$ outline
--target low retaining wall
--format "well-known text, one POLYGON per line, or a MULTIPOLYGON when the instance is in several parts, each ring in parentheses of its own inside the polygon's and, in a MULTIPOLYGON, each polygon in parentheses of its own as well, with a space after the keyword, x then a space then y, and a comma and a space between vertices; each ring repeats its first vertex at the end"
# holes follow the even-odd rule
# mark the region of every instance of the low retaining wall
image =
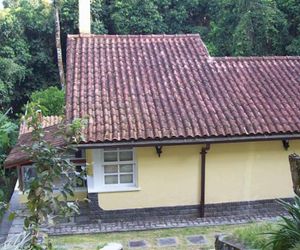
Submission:
MULTIPOLYGON (((144 219, 156 217, 174 217, 197 218, 200 216, 200 205, 189 206, 161 207, 136 209, 116 210, 104 210, 98 207, 97 195, 89 194, 89 199, 92 201, 83 209, 82 214, 88 213, 89 210, 93 215, 93 217, 105 222, 123 221, 135 219, 144 219)), ((257 201, 241 202, 236 202, 213 204, 207 204, 205 207, 205 217, 208 218, 224 217, 229 216, 251 216, 264 215, 277 216, 285 214, 283 208, 276 200, 261 200, 257 201)), ((287 201, 291 201, 291 199, 283 199, 287 201)))

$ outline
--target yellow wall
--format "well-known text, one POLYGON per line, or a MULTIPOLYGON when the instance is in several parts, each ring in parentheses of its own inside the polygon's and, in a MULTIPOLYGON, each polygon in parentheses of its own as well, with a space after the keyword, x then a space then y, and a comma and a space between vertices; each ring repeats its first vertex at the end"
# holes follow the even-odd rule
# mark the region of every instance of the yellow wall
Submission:
MULTIPOLYGON (((73 200, 84 201, 87 197, 87 191, 78 191, 74 192, 74 197, 69 197, 68 201, 75 201, 73 200)), ((22 204, 23 203, 27 202, 27 195, 26 195, 21 192, 20 192, 19 196, 19 200, 22 204)))
POLYGON ((140 191, 105 193, 98 194, 99 200, 99 205, 104 209, 110 210, 113 209, 138 208, 148 207, 186 205, 195 204, 199 204, 200 190, 200 185, 199 181, 200 171, 199 167, 200 165, 199 151, 202 147, 199 145, 188 145, 177 147, 163 147, 163 153, 159 158, 154 147, 140 148, 136 148, 136 153, 138 173, 138 186, 141 190, 140 191))
MULTIPOLYGON (((270 141, 268 142, 236 143, 226 144, 212 144, 210 150, 207 154, 206 177, 206 203, 216 203, 236 201, 242 201, 288 197, 293 196, 291 179, 288 160, 288 154, 295 152, 300 152, 300 141, 290 141, 290 149, 285 152, 281 141, 270 141)), ((173 146, 163 147, 163 152, 160 158, 157 155, 154 147, 146 147, 136 148, 136 152, 138 171, 138 186, 141 190, 128 192, 116 192, 98 193, 100 207, 106 210, 167 206, 190 205, 199 204, 200 198, 200 155, 201 145, 186 145, 184 146, 173 146)))
POLYGON ((290 141, 290 147, 288 151, 284 150, 281 141, 240 143, 212 145, 207 157, 206 190, 206 203, 213 203, 256 200, 280 198, 293 196, 292 183, 288 159, 288 155, 295 152, 300 153, 300 141, 290 141))

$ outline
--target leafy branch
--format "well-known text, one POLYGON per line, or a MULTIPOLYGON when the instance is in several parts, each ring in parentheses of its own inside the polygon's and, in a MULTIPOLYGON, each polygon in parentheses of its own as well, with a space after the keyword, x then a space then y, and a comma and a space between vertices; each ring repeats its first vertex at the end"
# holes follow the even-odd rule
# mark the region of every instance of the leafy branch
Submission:
POLYGON ((34 177, 29 178, 28 184, 23 187, 28 199, 26 205, 28 210, 28 214, 25 218, 24 223, 24 228, 30 235, 30 241, 27 249, 51 249, 52 246, 46 234, 41 231, 41 225, 44 223, 54 223, 54 219, 61 216, 67 217, 75 213, 79 213, 77 202, 68 202, 68 198, 74 196, 74 176, 78 174, 74 166, 67 156, 73 155, 76 150, 76 144, 82 140, 82 129, 84 125, 84 121, 79 119, 70 124, 61 123, 59 126, 55 136, 59 137, 64 142, 62 146, 55 146, 46 141, 45 137, 48 132, 42 125, 42 112, 39 104, 31 103, 27 105, 27 111, 23 119, 29 128, 32 128, 32 143, 23 147, 34 165, 35 173, 34 177), (64 180, 57 195, 54 185, 56 180, 64 180))

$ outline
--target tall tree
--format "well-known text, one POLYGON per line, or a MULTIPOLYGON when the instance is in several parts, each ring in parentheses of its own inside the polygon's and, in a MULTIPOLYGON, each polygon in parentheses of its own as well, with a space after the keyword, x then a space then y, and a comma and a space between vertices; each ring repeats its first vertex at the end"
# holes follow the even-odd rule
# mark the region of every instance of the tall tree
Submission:
POLYGON ((54 7, 55 19, 55 39, 56 43, 57 59, 59 74, 60 81, 61 87, 63 90, 65 87, 65 77, 63 59, 62 55, 61 36, 60 22, 59 13, 59 0, 54 0, 53 3, 54 7))
POLYGON ((276 0, 278 7, 284 14, 286 19, 287 19, 288 29, 289 34, 286 38, 287 52, 291 55, 300 55, 300 14, 299 16, 300 10, 300 1, 298 0, 276 0))
POLYGON ((36 90, 45 88, 52 85, 57 85, 58 81, 58 72, 55 54, 54 21, 53 10, 50 4, 43 0, 6 0, 4 9, 0 11, 0 48, 0 57, 10 60, 22 68, 22 71, 18 70, 20 77, 12 78, 11 82, 11 93, 7 106, 12 106, 15 112, 20 112, 22 106, 26 103, 31 92, 36 90))
POLYGON ((158 10, 158 6, 154 2, 153 0, 129 0, 127 1, 112 1, 110 8, 111 13, 110 16, 112 24, 112 33, 123 34, 139 34, 160 33, 165 33, 165 28, 162 16, 161 15, 158 10))
POLYGON ((212 30, 210 38, 216 47, 217 54, 222 56, 239 55, 243 56, 258 55, 283 55, 286 53, 285 48, 285 39, 287 35, 287 22, 282 12, 277 7, 276 3, 272 0, 255 0, 249 1, 243 0, 237 1, 223 0, 218 2, 215 7, 215 11, 212 24, 212 30))

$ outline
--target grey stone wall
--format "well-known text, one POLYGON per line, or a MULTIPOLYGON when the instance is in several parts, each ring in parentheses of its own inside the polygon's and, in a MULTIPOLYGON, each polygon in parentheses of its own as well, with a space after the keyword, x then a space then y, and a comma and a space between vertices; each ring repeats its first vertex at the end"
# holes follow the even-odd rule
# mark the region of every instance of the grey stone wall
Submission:
MULTIPOLYGON (((104 210, 99 207, 97 194, 89 194, 90 201, 88 205, 81 207, 83 214, 88 213, 95 218, 97 218, 103 222, 125 221, 135 219, 148 219, 161 217, 168 218, 176 217, 193 218, 199 217, 200 213, 200 205, 185 206, 165 207, 145 208, 139 209, 109 210, 104 210)), ((262 214, 269 216, 277 216, 282 215, 284 211, 279 203, 275 200, 258 200, 260 201, 241 202, 237 202, 213 204, 207 204, 205 207, 205 217, 208 218, 224 217, 229 216, 256 216, 262 214)), ((291 199, 283 199, 288 201, 291 199)))

